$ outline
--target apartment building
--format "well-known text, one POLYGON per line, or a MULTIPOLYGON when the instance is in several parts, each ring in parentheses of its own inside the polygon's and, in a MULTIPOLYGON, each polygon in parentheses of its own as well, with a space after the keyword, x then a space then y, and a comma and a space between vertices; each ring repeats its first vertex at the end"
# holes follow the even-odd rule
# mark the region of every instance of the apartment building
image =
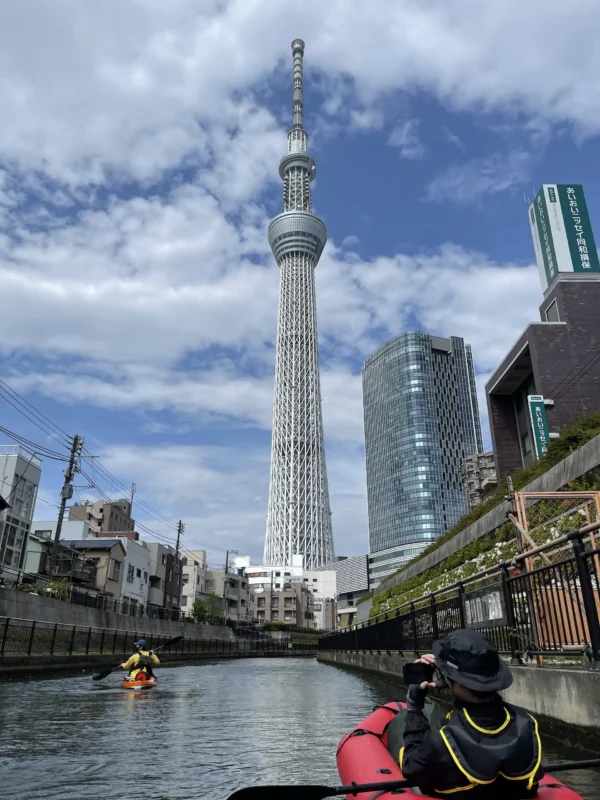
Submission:
POLYGON ((82 521, 88 523, 93 533, 124 532, 134 531, 135 523, 131 516, 131 502, 125 498, 112 502, 99 501, 95 502, 88 501, 72 505, 69 509, 69 521, 82 521))

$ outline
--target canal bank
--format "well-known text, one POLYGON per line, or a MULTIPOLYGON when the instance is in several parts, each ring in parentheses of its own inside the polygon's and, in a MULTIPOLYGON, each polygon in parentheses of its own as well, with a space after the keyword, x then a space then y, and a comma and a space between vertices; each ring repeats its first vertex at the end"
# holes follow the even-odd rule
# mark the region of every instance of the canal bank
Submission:
MULTIPOLYGON (((0 677, 102 667, 107 664, 127 660, 132 651, 133 643, 140 638, 146 640, 148 649, 160 651, 160 660, 165 663, 220 658, 283 657, 298 655, 314 657, 317 651, 313 644, 272 638, 268 633, 252 631, 238 637, 222 638, 217 636, 196 638, 180 634, 175 638, 139 630, 122 630, 47 623, 42 621, 0 618, 0 677)), ((215 626, 212 634, 218 633, 221 627, 215 626)))
MULTIPOLYGON (((514 676, 513 684, 503 695, 508 702, 525 708, 538 718, 544 730, 548 733, 574 745, 581 746, 600 752, 600 670, 569 668, 520 666, 511 668, 514 676)), ((414 657, 376 655, 360 652, 319 651, 317 658, 319 662, 374 675, 403 687, 402 670, 405 663, 414 661, 414 657)), ((441 693, 441 700, 445 699, 446 693, 441 693)))

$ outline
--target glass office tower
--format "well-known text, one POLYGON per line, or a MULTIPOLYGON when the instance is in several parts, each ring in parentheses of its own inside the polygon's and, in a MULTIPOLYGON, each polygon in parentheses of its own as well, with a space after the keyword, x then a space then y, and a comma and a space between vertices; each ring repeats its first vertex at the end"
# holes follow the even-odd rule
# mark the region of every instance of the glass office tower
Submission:
POLYGON ((363 372, 363 392, 369 531, 369 567, 372 586, 377 586, 382 580, 424 549, 432 541, 447 532, 468 509, 461 474, 466 456, 483 450, 471 348, 458 336, 445 339, 422 332, 409 332, 396 337, 385 344, 366 360, 363 372))

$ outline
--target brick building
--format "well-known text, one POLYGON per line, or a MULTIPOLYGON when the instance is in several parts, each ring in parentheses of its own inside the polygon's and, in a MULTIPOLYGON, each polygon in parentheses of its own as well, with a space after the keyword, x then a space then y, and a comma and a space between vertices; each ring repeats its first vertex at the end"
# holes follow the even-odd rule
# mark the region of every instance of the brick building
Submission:
POLYGON ((550 435, 557 434, 580 417, 600 411, 600 274, 567 273, 558 273, 546 292, 540 308, 540 321, 529 324, 485 386, 498 481, 531 463, 535 457, 526 396, 536 394, 544 397, 550 435))

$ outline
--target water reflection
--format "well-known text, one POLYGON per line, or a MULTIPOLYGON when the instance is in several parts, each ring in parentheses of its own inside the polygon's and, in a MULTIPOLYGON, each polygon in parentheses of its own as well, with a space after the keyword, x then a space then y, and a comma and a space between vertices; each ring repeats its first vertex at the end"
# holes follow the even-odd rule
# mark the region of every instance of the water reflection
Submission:
MULTIPOLYGON (((376 705, 399 696, 398 688, 307 659, 254 659, 161 669, 159 688, 144 693, 122 690, 119 676, 111 676, 101 683, 93 683, 89 674, 47 681, 19 681, 0 684, 0 763, 3 796, 19 800, 139 800, 140 795, 168 800, 223 800, 235 789, 248 784, 297 782, 338 783, 334 752, 339 739, 376 705)), ((570 784, 588 800, 600 800, 598 772, 564 774, 570 784)), ((557 742, 545 741, 547 759, 585 758, 583 751, 559 750, 557 742)))

